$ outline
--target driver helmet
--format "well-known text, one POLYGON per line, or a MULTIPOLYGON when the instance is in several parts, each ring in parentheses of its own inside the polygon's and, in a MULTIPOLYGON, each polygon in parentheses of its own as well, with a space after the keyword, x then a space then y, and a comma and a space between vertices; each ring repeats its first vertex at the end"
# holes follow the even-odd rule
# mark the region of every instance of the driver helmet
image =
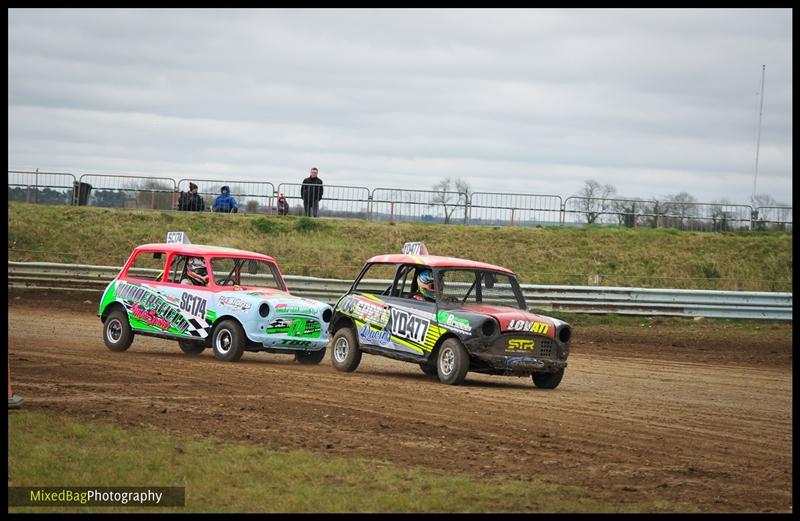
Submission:
POLYGON ((207 285, 208 281, 208 276, 206 267, 202 259, 196 258, 191 258, 188 262, 186 271, 187 277, 197 284, 207 285))
POLYGON ((428 269, 423 269, 417 276, 418 291, 427 299, 434 301, 435 299, 434 282, 432 270, 428 269))

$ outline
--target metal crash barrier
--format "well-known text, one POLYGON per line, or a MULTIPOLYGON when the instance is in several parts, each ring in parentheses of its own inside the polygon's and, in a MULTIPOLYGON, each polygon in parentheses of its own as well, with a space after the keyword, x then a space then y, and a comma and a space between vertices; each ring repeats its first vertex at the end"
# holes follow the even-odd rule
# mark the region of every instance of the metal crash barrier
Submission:
MULTIPOLYGON (((752 292, 700 290, 548 285, 532 285, 524 284, 520 286, 531 311, 560 311, 577 313, 634 315, 779 320, 792 320, 792 292, 752 292)), ((8 287, 57 291, 76 291, 100 294, 121 269, 117 267, 36 262, 18 262, 8 261, 8 287)), ((332 303, 349 290, 353 281, 288 275, 285 279, 290 291, 296 295, 332 303)), ((380 291, 386 288, 390 281, 368 280, 367 287, 380 291)))

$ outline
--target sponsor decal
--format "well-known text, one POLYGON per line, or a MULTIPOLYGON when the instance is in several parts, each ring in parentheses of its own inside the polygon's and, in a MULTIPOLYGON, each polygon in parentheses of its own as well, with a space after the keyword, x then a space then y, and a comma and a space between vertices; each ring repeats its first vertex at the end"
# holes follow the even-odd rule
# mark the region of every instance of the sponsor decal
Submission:
POLYGON ((237 297, 228 296, 224 296, 219 298, 219 305, 222 306, 229 307, 243 311, 248 311, 253 305, 249 302, 237 297))
POLYGON ((170 326, 182 334, 190 325, 186 318, 182 315, 181 311, 164 298, 160 294, 145 287, 124 282, 120 282, 116 289, 115 297, 129 304, 129 308, 136 318, 142 320, 147 324, 147 320, 139 317, 158 317, 161 321, 153 321, 153 325, 162 329, 168 329, 170 326), (166 327, 157 325, 167 323, 166 327))
POLYGON ((531 339, 509 339, 507 345, 507 349, 512 350, 528 350, 533 351, 535 348, 535 341, 531 339))
POLYGON ((391 328, 392 334, 400 338, 411 340, 418 343, 423 343, 427 334, 430 324, 429 320, 416 316, 410 314, 404 311, 397 309, 391 309, 391 313, 392 323, 391 328))
POLYGON ((518 331, 531 331, 538 334, 546 335, 549 329, 549 325, 545 323, 533 321, 515 320, 511 320, 508 329, 518 331))
POLYGON ((508 358, 506 362, 508 367, 524 367, 541 368, 546 364, 542 361, 535 358, 516 357, 508 358))
POLYGON ((133 316, 140 320, 149 326, 158 328, 164 330, 169 329, 171 325, 168 321, 161 318, 156 315, 156 310, 154 309, 146 310, 137 304, 133 304, 131 311, 133 316))
POLYGON ((305 318, 297 318, 287 319, 282 317, 276 319, 269 323, 265 329, 267 334, 283 334, 294 337, 305 337, 316 338, 320 337, 321 331, 321 327, 319 322, 305 318))
POLYGON ((437 320, 441 326, 442 325, 462 331, 460 332, 470 333, 472 328, 471 328, 469 320, 464 318, 458 317, 445 311, 439 311, 437 314, 437 320))
POLYGON ((315 315, 318 309, 311 307, 301 307, 295 304, 290 305, 285 303, 275 305, 275 309, 276 313, 281 314, 304 314, 315 315))
POLYGON ((279 339, 279 343, 283 345, 302 346, 310 346, 314 343, 312 341, 308 341, 292 339, 279 339))
POLYGON ((205 317, 207 305, 207 300, 200 296, 185 292, 181 294, 179 308, 194 316, 205 317))
POLYGON ((374 330, 369 324, 365 323, 362 327, 358 329, 359 335, 364 341, 365 343, 372 344, 376 344, 382 346, 389 346, 392 344, 391 339, 391 333, 386 330, 374 330))
POLYGON ((365 322, 369 322, 376 325, 380 328, 384 328, 388 322, 390 315, 389 310, 382 305, 367 299, 356 296, 351 296, 341 304, 341 308, 342 312, 348 315, 353 316, 365 322))

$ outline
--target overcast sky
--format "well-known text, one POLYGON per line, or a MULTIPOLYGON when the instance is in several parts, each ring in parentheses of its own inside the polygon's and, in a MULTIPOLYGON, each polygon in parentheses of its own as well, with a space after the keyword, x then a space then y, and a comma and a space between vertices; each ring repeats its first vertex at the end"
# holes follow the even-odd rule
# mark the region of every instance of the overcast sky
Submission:
POLYGON ((754 181, 762 64, 766 66, 757 189, 784 203, 792 203, 792 22, 790 9, 426 10, 104 10, 10 9, 9 14, 8 125, 9 169, 150 175, 184 178, 301 182, 316 165, 325 184, 428 189, 443 177, 464 178, 474 190, 574 196, 588 178, 614 185, 621 196, 651 198, 687 191, 703 203, 722 199, 749 204, 754 181))

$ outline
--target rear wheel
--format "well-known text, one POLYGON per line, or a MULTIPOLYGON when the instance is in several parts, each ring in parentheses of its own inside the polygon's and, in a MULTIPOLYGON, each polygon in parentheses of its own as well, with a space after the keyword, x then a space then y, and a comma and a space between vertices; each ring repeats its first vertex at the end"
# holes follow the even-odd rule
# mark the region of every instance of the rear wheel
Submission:
POLYGON ((295 359, 298 363, 302 364, 307 365, 319 364, 323 359, 327 350, 324 348, 317 351, 303 352, 299 352, 295 353, 295 359))
POLYGON ((469 369, 469 356, 463 344, 457 338, 449 338, 444 341, 439 350, 437 361, 437 368, 438 376, 441 382, 450 385, 457 385, 463 382, 469 369))
POLYGON ((104 342, 108 349, 115 352, 121 352, 126 350, 130 347, 134 336, 128 318, 127 313, 117 307, 109 314, 104 323, 104 342))
POLYGON ((532 378, 533 382, 536 387, 548 389, 553 389, 557 387, 563 378, 564 372, 564 368, 563 368, 555 372, 549 373, 533 373, 532 378))
POLYGON ((212 340, 212 344, 214 355, 219 360, 230 362, 235 362, 239 360, 244 353, 245 343, 245 335, 240 325, 236 321, 228 319, 223 321, 215 328, 212 340))
POLYGON ((331 359, 333 367, 340 371, 347 372, 352 372, 357 368, 361 360, 362 354, 355 339, 354 331, 349 327, 345 327, 338 330, 334 335, 332 342, 333 347, 331 355, 331 359))
POLYGON ((205 349, 205 345, 202 343, 192 341, 184 340, 179 340, 178 342, 181 349, 184 353, 191 356, 195 356, 201 354, 205 349))

